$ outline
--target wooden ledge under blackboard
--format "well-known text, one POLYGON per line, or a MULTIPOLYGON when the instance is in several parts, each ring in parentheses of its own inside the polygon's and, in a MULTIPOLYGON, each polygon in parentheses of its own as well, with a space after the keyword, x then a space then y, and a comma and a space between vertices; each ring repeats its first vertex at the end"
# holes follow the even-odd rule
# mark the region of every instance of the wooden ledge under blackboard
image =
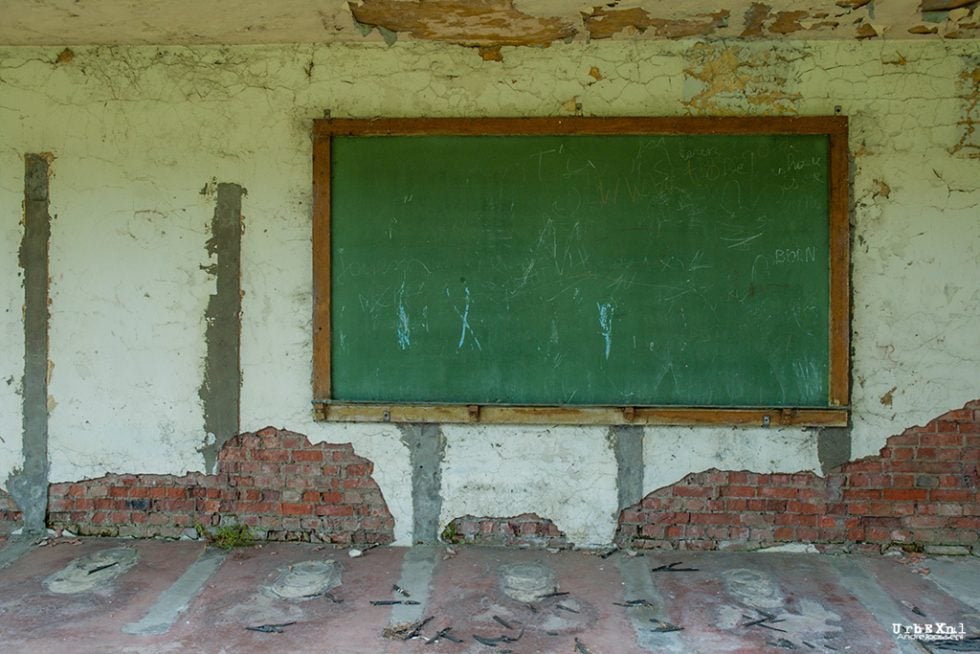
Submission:
POLYGON ((848 426, 849 412, 847 408, 713 408, 687 407, 545 406, 394 404, 355 403, 314 401, 315 420, 331 422, 412 423, 562 425, 656 425, 663 426, 806 427, 844 427, 848 426))

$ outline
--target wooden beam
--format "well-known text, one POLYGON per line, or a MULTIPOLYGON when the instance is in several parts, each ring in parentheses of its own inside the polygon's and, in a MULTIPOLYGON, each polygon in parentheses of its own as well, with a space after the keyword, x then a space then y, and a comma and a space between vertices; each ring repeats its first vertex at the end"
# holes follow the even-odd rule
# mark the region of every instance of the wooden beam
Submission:
POLYGON ((375 119, 341 118, 318 119, 314 121, 314 137, 337 135, 380 136, 411 135, 553 135, 568 134, 623 135, 649 134, 660 135, 683 134, 818 134, 839 133, 842 126, 846 133, 847 117, 838 116, 651 117, 572 117, 470 118, 391 118, 375 119))
POLYGON ((809 408, 790 409, 782 408, 737 408, 723 409, 692 407, 543 406, 477 405, 441 405, 326 402, 314 402, 317 420, 333 422, 456 423, 509 424, 596 425, 725 426, 754 427, 839 427, 848 425, 848 412, 846 408, 825 409, 809 408))
POLYGON ((331 139, 329 134, 315 135, 313 141, 313 204, 312 211, 313 319, 313 399, 326 399, 331 397, 331 267, 330 192, 331 139))

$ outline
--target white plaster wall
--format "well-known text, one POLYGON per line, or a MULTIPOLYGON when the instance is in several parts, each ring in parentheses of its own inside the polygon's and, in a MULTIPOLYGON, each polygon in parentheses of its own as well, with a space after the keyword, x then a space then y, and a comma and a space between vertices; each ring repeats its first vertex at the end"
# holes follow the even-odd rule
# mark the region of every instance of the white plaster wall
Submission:
MULTIPOLYGON (((239 183, 247 189, 243 246, 242 429, 251 431, 270 424, 307 434, 312 441, 348 442, 375 464, 375 475, 395 518, 398 543, 411 542, 411 472, 407 450, 394 426, 317 424, 310 413, 310 124, 327 109, 337 116, 568 114, 579 101, 586 114, 830 114, 836 106, 851 117, 854 190, 854 457, 875 453, 889 436, 980 396, 980 305, 978 160, 950 154, 966 107, 956 84, 967 56, 980 57, 979 42, 649 42, 599 41, 538 48, 503 48, 504 62, 484 62, 475 50, 429 43, 175 48, 76 48, 72 62, 53 64, 59 48, 0 48, 0 255, 0 438, 0 473, 19 463, 22 288, 17 263, 24 151, 54 151, 52 273, 52 481, 62 481, 111 472, 182 472, 202 469, 203 417, 198 395, 205 351, 203 314, 214 282, 202 269, 215 198, 199 191, 213 181, 239 183), (889 185, 890 197, 875 196, 878 179, 889 185)), ((616 508, 615 461, 602 428, 447 427, 442 523, 460 514, 512 515, 529 510, 551 519, 577 543, 602 543, 612 538, 616 508)), ((818 470, 815 433, 802 430, 650 429, 646 435, 644 492, 675 482, 688 473, 713 467, 773 471, 818 470)))
POLYGON ((785 429, 685 428, 649 428, 645 431, 643 453, 645 465, 644 476, 644 493, 675 483, 689 473, 714 468, 722 470, 745 470, 761 473, 812 471, 819 474, 821 470, 813 434, 809 432, 785 429))
MULTIPOLYGON (((0 489, 6 490, 6 482, 10 473, 23 465, 22 446, 22 378, 24 370, 23 273, 19 265, 19 249, 23 234, 23 214, 24 152, 0 137, 0 489)), ((9 131, 15 120, 15 111, 3 107, 4 102, 0 100, 0 134, 9 131)))
POLYGON ((919 43, 881 44, 869 49, 857 44, 842 44, 836 60, 857 61, 836 75, 827 51, 818 51, 813 62, 823 68, 804 89, 806 97, 820 97, 820 92, 850 115, 854 181, 853 274, 853 411, 852 457, 877 454, 887 437, 929 420, 980 396, 980 176, 980 161, 950 152, 960 138, 968 102, 960 80, 968 60, 977 66, 980 41, 957 47, 926 47, 919 43), (880 195, 880 181, 890 189, 887 197, 880 195))
POLYGON ((608 428, 552 427, 485 427, 447 426, 442 429, 447 440, 442 477, 443 500, 440 518, 440 527, 463 515, 510 517, 527 512, 551 519, 570 541, 581 546, 598 545, 610 542, 618 518, 617 475, 615 455, 607 438, 608 428))
POLYGON ((53 366, 49 387, 49 453, 52 480, 63 481, 129 470, 176 474, 203 468, 199 453, 203 420, 196 388, 200 385, 204 307, 213 288, 201 267, 208 263, 203 244, 209 219, 208 208, 198 197, 201 177, 185 179, 142 157, 127 157, 128 165, 111 165, 120 155, 110 147, 98 153, 58 150, 59 181, 52 191, 51 301, 50 355, 53 366), (106 163, 92 166, 93 157, 104 158, 106 163))

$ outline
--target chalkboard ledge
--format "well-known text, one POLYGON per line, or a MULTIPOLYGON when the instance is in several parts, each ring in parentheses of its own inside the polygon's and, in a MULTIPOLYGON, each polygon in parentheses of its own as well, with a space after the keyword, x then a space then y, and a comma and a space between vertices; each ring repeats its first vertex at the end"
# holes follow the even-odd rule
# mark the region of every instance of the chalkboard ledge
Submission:
POLYGON ((391 404, 355 403, 315 401, 313 405, 316 420, 330 422, 515 424, 616 425, 642 425, 687 426, 712 425, 749 427, 790 426, 805 427, 843 427, 848 425, 849 411, 845 407, 825 408, 711 408, 689 407, 546 406, 391 404))

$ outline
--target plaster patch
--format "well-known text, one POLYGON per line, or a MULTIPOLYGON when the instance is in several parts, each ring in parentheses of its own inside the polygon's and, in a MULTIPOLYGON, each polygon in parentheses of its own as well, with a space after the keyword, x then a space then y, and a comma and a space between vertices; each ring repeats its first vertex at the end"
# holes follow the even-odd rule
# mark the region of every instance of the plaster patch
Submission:
POLYGON ((762 571, 744 568, 723 570, 722 577, 726 590, 735 600, 749 607, 759 609, 771 609, 778 608, 784 605, 784 595, 772 576, 762 571))
POLYGON ((729 596, 741 606, 723 604, 717 607, 717 625, 725 629, 735 629, 745 621, 745 607, 751 608, 763 616, 780 623, 778 628, 786 633, 787 648, 803 649, 809 644, 801 634, 815 640, 814 634, 826 640, 835 637, 842 631, 840 614, 829 611, 820 603, 808 598, 802 598, 793 609, 788 609, 784 591, 778 581, 765 571, 747 568, 723 570, 722 579, 729 596))
POLYGON ((256 626, 270 624, 283 624, 297 622, 305 617, 306 613, 299 603, 282 601, 282 599, 273 595, 260 592, 256 592, 249 595, 225 595, 221 597, 220 602, 212 602, 211 607, 215 615, 214 624, 218 626, 233 625, 240 629, 241 625, 250 626, 256 626))
POLYGON ((116 547, 102 550, 76 558, 64 568, 46 578, 42 584, 48 591, 58 594, 73 594, 87 592, 109 584, 134 566, 140 557, 137 549, 128 547, 116 547))
POLYGON ((550 567, 534 562, 508 564, 501 566, 498 571, 500 588, 505 595, 519 602, 526 603, 531 603, 556 590, 556 577, 554 572, 550 567))
POLYGON ((318 597, 341 585, 341 569, 335 560, 310 560, 282 566, 276 572, 276 578, 264 589, 280 598, 290 600, 304 600, 318 597))

